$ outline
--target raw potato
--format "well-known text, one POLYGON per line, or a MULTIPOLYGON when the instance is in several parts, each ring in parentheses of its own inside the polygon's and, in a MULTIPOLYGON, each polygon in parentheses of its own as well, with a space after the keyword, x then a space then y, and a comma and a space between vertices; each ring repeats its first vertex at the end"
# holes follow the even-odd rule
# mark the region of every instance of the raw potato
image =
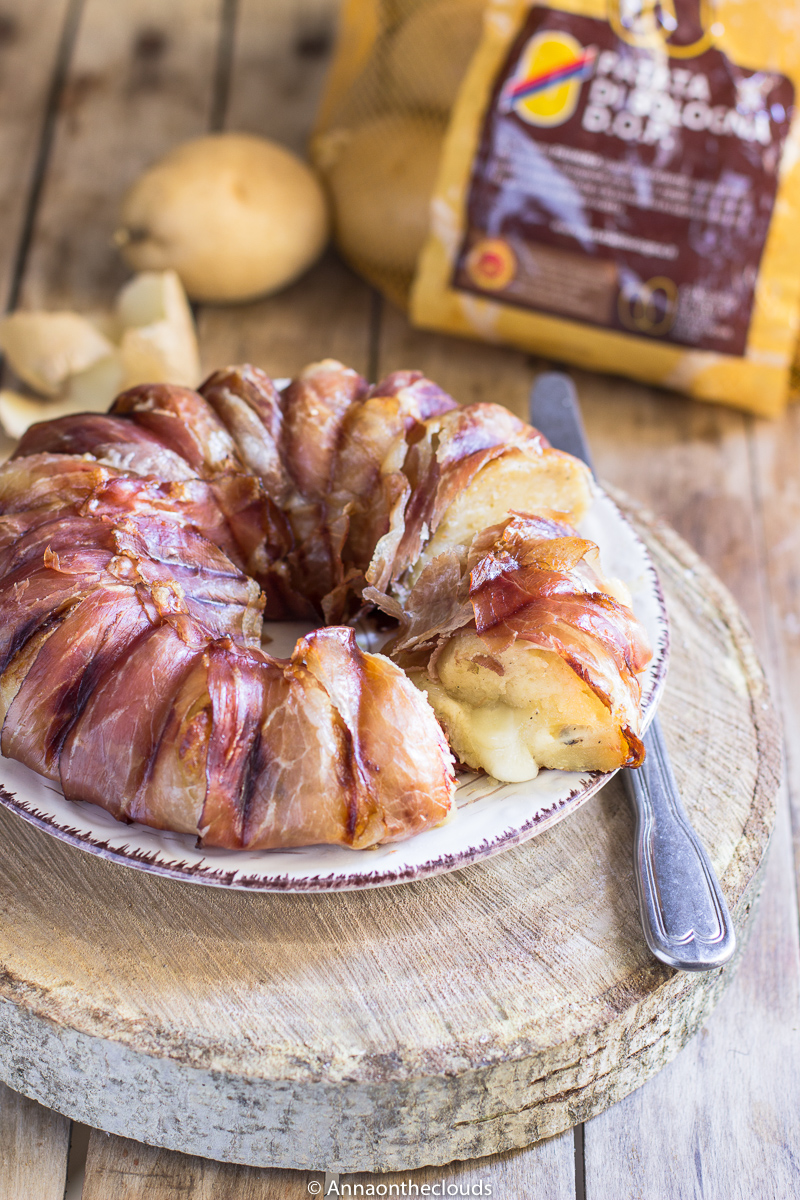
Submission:
POLYGON ((396 99, 403 103, 448 113, 456 99, 459 86, 480 39, 485 0, 441 0, 433 4, 425 3, 408 17, 393 36, 388 57, 390 76, 394 85, 396 99))
POLYGON ((115 356, 115 347, 85 318, 73 312, 16 312, 0 320, 0 347, 5 353, 15 373, 35 390, 45 395, 58 395, 69 377, 83 371, 104 359, 115 356))
POLYGON ((17 374, 35 389, 48 395, 47 401, 10 391, 0 391, 0 423, 8 435, 18 439, 33 423, 79 412, 105 412, 122 389, 144 382, 164 382, 193 387, 200 381, 201 372, 194 320, 181 283, 174 271, 148 272, 136 276, 118 294, 115 316, 107 315, 102 326, 121 344, 117 348, 85 318, 73 313, 17 313, 0 323, 0 339, 17 374))
POLYGON ((434 188, 442 143, 442 134, 428 123, 412 117, 386 116, 367 122, 342 139, 338 154, 330 168, 328 178, 334 201, 337 240, 346 255, 378 267, 412 274, 428 232, 430 199, 434 188))
POLYGON ((18 440, 32 424, 80 412, 106 412, 113 400, 122 388, 123 372, 119 355, 115 352, 111 355, 98 361, 83 371, 69 377, 65 390, 59 397, 43 399, 30 397, 7 389, 0 390, 0 424, 8 436, 18 440))
POLYGON ((167 321, 161 321, 142 328, 128 330, 124 333, 120 347, 120 351, 124 373, 122 389, 127 389, 141 383, 172 383, 195 388, 200 381, 199 365, 195 354, 193 362, 186 354, 186 347, 176 329, 167 321))
POLYGON ((179 278, 173 270, 163 272, 147 271, 137 274, 118 293, 115 305, 118 324, 124 329, 135 328, 149 325, 165 319, 190 331, 194 339, 194 326, 192 314, 179 278))
POLYGON ((97 388, 93 390, 85 390, 78 399, 70 395, 66 398, 46 401, 26 396, 8 389, 0 389, 0 424, 7 435, 14 439, 18 439, 33 425, 45 420, 50 420, 80 412, 105 412, 119 389, 115 388, 110 394, 110 400, 106 389, 97 388))
POLYGON ((122 387, 127 388, 145 382, 166 382, 194 388, 200 382, 201 370, 194 320, 180 280, 174 271, 141 273, 122 289, 117 299, 117 314, 123 330, 120 348, 124 377, 122 387))
MULTIPOLYGON (((124 376, 120 355, 115 351, 112 355, 100 360, 85 370, 69 377, 63 399, 72 406, 72 411, 105 411, 122 389, 124 376)), ((47 412, 39 419, 49 419, 54 412, 53 401, 48 404, 47 412)))
POLYGON ((310 169, 286 149, 264 139, 242 134, 218 134, 189 141, 175 148, 140 177, 124 199, 116 240, 127 263, 137 271, 175 269, 191 299, 213 302, 242 301, 272 292, 292 281, 315 261, 327 241, 328 225, 324 194, 310 169))

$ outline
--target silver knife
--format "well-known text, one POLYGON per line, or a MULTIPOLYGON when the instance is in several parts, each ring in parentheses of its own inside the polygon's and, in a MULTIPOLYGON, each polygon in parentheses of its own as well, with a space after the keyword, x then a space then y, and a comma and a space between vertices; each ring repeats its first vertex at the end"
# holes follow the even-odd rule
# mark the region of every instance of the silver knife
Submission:
MULTIPOLYGON (((649 948, 658 959, 676 969, 694 971, 717 969, 729 961, 735 951, 736 937, 729 910, 709 858, 683 807, 657 715, 643 737, 647 757, 640 768, 623 770, 624 783, 636 815, 634 866, 643 931, 649 948)), ((530 421, 556 448, 567 451, 592 466, 574 383, 567 374, 549 371, 537 377, 530 397, 530 421)))

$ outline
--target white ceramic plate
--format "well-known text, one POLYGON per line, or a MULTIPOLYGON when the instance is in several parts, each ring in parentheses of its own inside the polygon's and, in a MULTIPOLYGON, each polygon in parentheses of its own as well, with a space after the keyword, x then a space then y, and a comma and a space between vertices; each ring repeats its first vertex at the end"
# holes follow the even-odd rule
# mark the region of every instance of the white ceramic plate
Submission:
MULTIPOLYGON (((456 799, 459 812, 450 823, 401 843, 364 851, 328 846, 266 851, 232 851, 196 848, 194 837, 151 829, 138 824, 124 825, 93 804, 67 801, 57 786, 18 762, 0 757, 0 802, 36 826, 80 848, 119 863, 182 880, 209 885, 269 891, 329 891, 384 886, 446 872, 487 857, 535 836, 579 807, 612 776, 598 772, 582 774, 544 770, 531 782, 508 784, 467 772, 461 774, 456 799)), ((657 574, 643 543, 610 497, 599 491, 591 512, 581 526, 581 532, 599 545, 605 574, 625 580, 632 593, 634 610, 649 634, 655 653, 643 678, 643 707, 645 727, 653 717, 665 678, 669 644, 668 623, 657 574)), ((295 639, 309 627, 271 625, 271 654, 288 654, 295 639)))

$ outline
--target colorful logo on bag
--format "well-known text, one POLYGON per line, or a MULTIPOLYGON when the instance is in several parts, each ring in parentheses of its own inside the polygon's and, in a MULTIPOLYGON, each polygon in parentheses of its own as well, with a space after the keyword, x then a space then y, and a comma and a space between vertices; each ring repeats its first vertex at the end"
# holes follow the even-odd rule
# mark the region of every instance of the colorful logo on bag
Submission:
POLYGON ((597 50, 594 46, 584 48, 571 34, 559 31, 546 31, 538 34, 529 40, 523 51, 514 75, 503 88, 500 101, 500 112, 514 112, 528 124, 545 127, 559 126, 572 116, 578 103, 582 82, 590 77, 593 71, 597 50))
POLYGON ((465 265, 467 273, 475 285, 485 291, 501 291, 512 281, 517 269, 517 261, 513 250, 505 240, 496 238, 482 240, 474 245, 466 258, 465 265))

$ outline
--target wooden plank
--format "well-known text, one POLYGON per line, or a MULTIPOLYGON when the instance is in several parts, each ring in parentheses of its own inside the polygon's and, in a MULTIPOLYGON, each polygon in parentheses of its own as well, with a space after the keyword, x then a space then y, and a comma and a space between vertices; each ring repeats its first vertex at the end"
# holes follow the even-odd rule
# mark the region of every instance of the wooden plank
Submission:
POLYGON ((598 474, 636 497, 674 527, 715 570, 745 611, 763 655, 768 648, 766 607, 757 534, 758 523, 748 441, 749 418, 733 410, 702 403, 628 381, 575 371, 574 375, 598 474))
POLYGON ((70 1137, 70 1145, 67 1172, 67 1182, 63 1200, 81 1200, 85 1176, 85 1171, 89 1140, 93 1130, 89 1127, 73 1120, 71 1124, 70 1137))
MULTIPOLYGON (((306 364, 324 357, 336 357, 365 374, 369 367, 371 291, 331 253, 294 285, 276 295, 254 303, 223 307, 204 307, 197 316, 204 367, 209 371, 226 363, 251 361, 277 377, 294 375, 306 364)), ((262 0, 240 0, 233 42, 234 53, 225 126, 275 139, 304 156, 330 51, 337 0, 272 0, 267 18, 262 0)))
POLYGON ((319 1195, 324 1187, 324 1174, 254 1168, 222 1163, 148 1146, 128 1139, 94 1131, 90 1139, 82 1200, 173 1200, 180 1196, 199 1200, 268 1200, 305 1200, 310 1195, 309 1184, 319 1185, 319 1195))
POLYGON ((238 362, 253 362, 276 378, 295 375, 308 363, 327 357, 337 358, 365 374, 369 369, 371 295, 367 287, 330 253, 300 280, 279 294, 250 304, 225 308, 204 306, 197 315, 203 368, 208 372, 222 365, 238 362))
POLYGON ((489 1196, 531 1200, 572 1200, 576 1196, 573 1134, 571 1130, 523 1149, 464 1162, 455 1162, 443 1167, 431 1167, 404 1173, 342 1175, 337 1184, 340 1195, 423 1195, 446 1197, 448 1188, 458 1189, 450 1193, 459 1196, 489 1196), (378 1192, 380 1186, 386 1187, 387 1192, 378 1192), (427 1193, 422 1191, 425 1185, 430 1189, 427 1193), (364 1191, 356 1191, 359 1184, 364 1191))
POLYGON ((0 155, 0 209, 3 219, 3 236, 0 242, 0 305, 6 308, 13 285, 13 277, 32 193, 35 189, 42 142, 51 106, 57 98, 53 93, 54 75, 61 53, 68 54, 73 22, 65 31, 65 22, 76 6, 71 0, 26 0, 26 4, 15 4, 0 15, 0 155))
POLYGON ((118 287, 129 274, 111 242, 122 194, 143 168, 178 141, 204 132, 209 121, 219 33, 219 0, 138 0, 134 3, 109 4, 104 0, 87 0, 56 126, 51 162, 35 222, 28 266, 22 283, 21 302, 24 307, 107 308, 118 287))
POLYGON ((563 1134, 527 1149, 465 1163, 401 1173, 340 1175, 254 1168, 219 1163, 175 1152, 148 1147, 130 1140, 95 1132, 90 1141, 83 1200, 172 1200, 176 1196, 187 1195, 196 1200, 284 1200, 300 1200, 311 1195, 447 1195, 442 1186, 458 1186, 460 1195, 526 1198, 530 1200, 573 1200, 575 1189, 571 1133, 563 1134), (424 1186, 438 1191, 422 1192, 424 1186))
MULTIPOLYGON (((774 1172, 774 1195, 791 1195, 799 1180, 790 1156, 797 1148, 794 1117, 800 1098, 794 1067, 799 1047, 793 1019, 800 982, 797 929, 790 866, 779 841, 766 885, 763 914, 738 979, 702 1032, 668 1068, 639 1091, 585 1126, 586 1195, 592 1200, 654 1195, 668 1199, 697 1195, 747 1196, 757 1194, 767 1171, 774 1172)), ((762 489, 769 495, 774 481, 759 483, 749 442, 750 420, 733 412, 702 405, 625 382, 577 373, 587 427, 600 473, 628 488, 679 529, 728 584, 750 619, 765 661, 773 659, 769 603, 762 568, 762 524, 757 497, 762 489)), ((784 798, 780 829, 788 828, 784 798)))
POLYGON ((800 739, 796 736, 800 725, 800 471, 800 406, 794 405, 779 422, 753 421, 751 439, 760 518, 758 541, 763 553, 763 567, 771 602, 771 630, 776 688, 780 698, 786 741, 786 757, 794 843, 795 874, 800 892, 800 739))
POLYGON ((791 903, 793 880, 787 806, 782 804, 762 902, 748 951, 735 982, 699 1034, 661 1074, 585 1127, 586 1196, 590 1200, 631 1200, 635 1197, 681 1200, 688 1197, 723 1197, 727 1200, 750 1200, 758 1195, 787 1199, 800 1193, 800 1133, 796 1117, 800 1107, 798 1007, 800 970, 796 911, 791 903))
POLYGON ((267 9, 262 0, 238 0, 230 94, 224 124, 228 129, 248 132, 276 140, 305 158, 309 132, 313 126, 334 39, 339 0, 271 0, 267 9))
POLYGON ((527 419, 528 396, 535 372, 529 357, 519 352, 412 328, 406 316, 388 301, 383 300, 376 371, 378 377, 390 371, 404 367, 422 370, 461 403, 494 402, 504 404, 523 419, 527 419))
POLYGON ((62 1200, 66 1180, 69 1143, 69 1120, 0 1084, 0 1200, 62 1200))

